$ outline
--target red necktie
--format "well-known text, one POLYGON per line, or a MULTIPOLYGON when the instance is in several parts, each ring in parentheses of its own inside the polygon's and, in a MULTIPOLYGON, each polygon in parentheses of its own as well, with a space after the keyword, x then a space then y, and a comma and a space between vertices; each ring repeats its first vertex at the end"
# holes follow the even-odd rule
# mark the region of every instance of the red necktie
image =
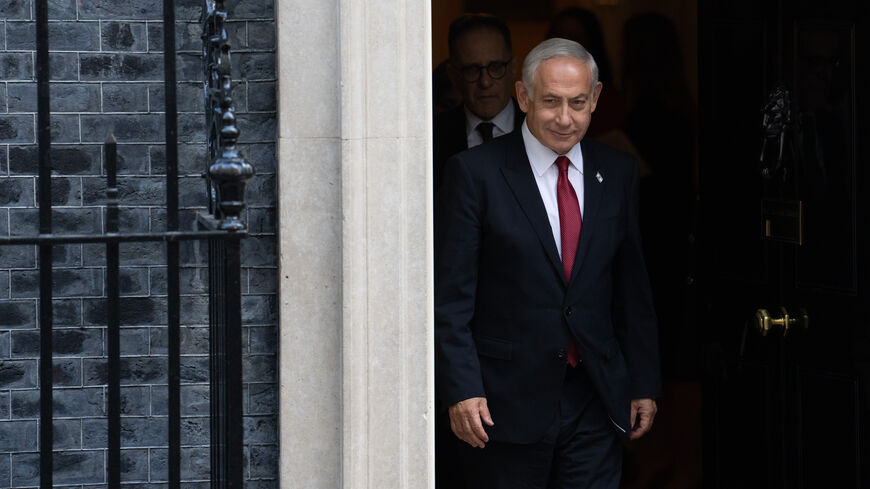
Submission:
MULTIPOLYGON (((581 213, 577 196, 568 176, 568 168, 571 161, 565 156, 559 156, 555 162, 559 170, 559 174, 557 182, 557 199, 560 225, 561 247, 563 269, 567 281, 570 281, 578 244, 582 223, 581 213)), ((568 363, 573 367, 579 363, 579 359, 573 339, 569 344, 568 363)))

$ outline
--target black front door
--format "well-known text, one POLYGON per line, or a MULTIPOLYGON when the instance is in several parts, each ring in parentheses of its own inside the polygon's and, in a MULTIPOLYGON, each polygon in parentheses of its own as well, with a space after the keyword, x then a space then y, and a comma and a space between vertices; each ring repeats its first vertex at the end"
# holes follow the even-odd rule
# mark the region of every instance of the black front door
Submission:
POLYGON ((702 224, 702 264, 699 327, 704 337, 704 452, 705 488, 870 488, 870 308, 870 204, 868 101, 868 18, 860 0, 795 1, 757 0, 704 0, 700 6, 700 159, 702 224))

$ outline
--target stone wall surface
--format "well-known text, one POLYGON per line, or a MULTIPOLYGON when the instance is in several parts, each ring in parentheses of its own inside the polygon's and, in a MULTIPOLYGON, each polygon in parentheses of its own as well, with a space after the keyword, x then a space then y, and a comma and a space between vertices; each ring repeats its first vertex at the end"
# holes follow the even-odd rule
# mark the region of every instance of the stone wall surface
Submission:
POLYGON ((279 66, 280 286, 281 292, 280 365, 280 474, 282 487, 313 489, 430 489, 434 486, 433 421, 434 364, 432 240, 430 0, 296 0, 277 3, 279 66))
MULTIPOLYGON (((110 133, 118 140, 121 230, 140 232, 165 230, 164 187, 165 181, 162 2, 155 0, 49 0, 53 179, 54 233, 102 233, 105 183, 102 143, 110 133)), ((252 237, 242 242, 243 331, 246 488, 266 488, 278 486, 277 293, 275 22, 273 0, 246 1, 227 1, 235 99, 243 152, 258 172, 249 184, 246 218, 252 237)), ((106 486, 106 407, 105 254, 103 245, 61 245, 54 249, 54 413, 55 485, 82 489, 106 486)), ((121 244, 122 455, 124 488, 165 488, 167 464, 167 362, 165 250, 162 243, 121 244)), ((0 247, 0 489, 38 486, 39 342, 37 307, 39 288, 36 246, 0 247)), ((0 0, 0 236, 29 235, 38 233, 34 6, 32 0, 0 0)), ((182 341, 181 347, 182 475, 187 487, 208 487, 208 326, 206 246, 181 244, 182 341)), ((178 0, 176 10, 181 228, 194 229, 195 214, 207 203, 201 173, 207 165, 201 80, 200 1, 178 0)))

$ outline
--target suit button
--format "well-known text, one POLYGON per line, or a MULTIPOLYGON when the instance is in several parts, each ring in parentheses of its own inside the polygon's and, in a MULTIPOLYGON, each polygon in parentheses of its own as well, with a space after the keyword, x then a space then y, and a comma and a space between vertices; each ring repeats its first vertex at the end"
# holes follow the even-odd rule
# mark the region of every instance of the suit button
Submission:
POLYGON ((569 307, 567 308, 566 308, 564 312, 566 316, 571 316, 573 312, 573 308, 569 307))
POLYGON ((559 349, 557 352, 557 356, 556 354, 557 359, 561 360, 565 359, 567 355, 567 351, 564 349, 559 349))

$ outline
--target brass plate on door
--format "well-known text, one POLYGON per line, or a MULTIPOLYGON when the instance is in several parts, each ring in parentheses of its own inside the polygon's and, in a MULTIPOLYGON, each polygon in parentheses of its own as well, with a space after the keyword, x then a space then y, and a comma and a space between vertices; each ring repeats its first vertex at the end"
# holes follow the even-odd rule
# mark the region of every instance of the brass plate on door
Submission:
POLYGON ((795 201, 768 199, 762 199, 762 231, 764 239, 801 245, 804 240, 804 211, 802 201, 795 201))

